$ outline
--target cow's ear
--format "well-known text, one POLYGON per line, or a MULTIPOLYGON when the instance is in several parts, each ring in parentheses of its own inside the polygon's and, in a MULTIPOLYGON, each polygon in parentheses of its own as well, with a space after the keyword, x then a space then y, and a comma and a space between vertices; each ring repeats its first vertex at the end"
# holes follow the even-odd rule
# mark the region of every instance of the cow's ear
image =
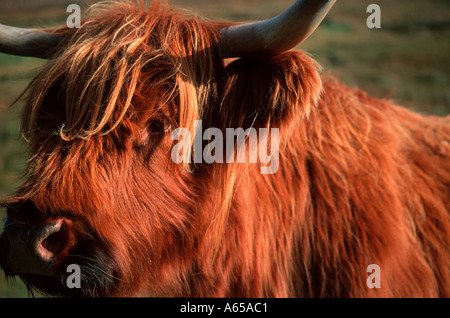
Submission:
POLYGON ((307 117, 318 101, 322 86, 319 74, 320 66, 314 60, 304 53, 299 51, 291 51, 273 57, 249 58, 236 60, 230 63, 225 69, 225 77, 221 87, 220 116, 224 117, 220 120, 228 127, 265 127, 269 125, 273 127, 288 128, 297 121, 307 117))

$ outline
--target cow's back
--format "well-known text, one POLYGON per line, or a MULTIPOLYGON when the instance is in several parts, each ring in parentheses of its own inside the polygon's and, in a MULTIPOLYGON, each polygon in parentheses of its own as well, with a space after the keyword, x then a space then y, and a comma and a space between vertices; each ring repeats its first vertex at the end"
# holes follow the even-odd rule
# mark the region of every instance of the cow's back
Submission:
POLYGON ((450 296, 450 117, 423 116, 397 106, 390 101, 373 99, 361 91, 349 88, 326 76, 323 80, 324 89, 318 106, 309 119, 301 124, 297 152, 304 154, 304 178, 309 186, 306 214, 312 225, 311 229, 302 228, 303 237, 307 236, 312 245, 309 260, 303 264, 310 263, 309 274, 304 275, 310 285, 300 291, 313 296, 450 296), (371 264, 379 264, 381 272, 381 289, 371 289, 366 285, 367 267, 371 264))

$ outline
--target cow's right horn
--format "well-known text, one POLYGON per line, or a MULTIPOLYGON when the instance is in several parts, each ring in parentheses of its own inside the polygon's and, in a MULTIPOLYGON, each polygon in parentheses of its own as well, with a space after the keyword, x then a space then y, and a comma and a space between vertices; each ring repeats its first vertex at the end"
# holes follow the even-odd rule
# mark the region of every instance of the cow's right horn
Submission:
POLYGON ((41 30, 20 28, 0 24, 0 52, 15 55, 43 58, 48 58, 51 53, 57 46, 63 37, 60 35, 49 33, 41 30))
POLYGON ((220 31, 222 37, 220 45, 224 59, 225 58, 239 57, 258 54, 276 54, 288 51, 306 39, 317 27, 324 18, 335 2, 337 0, 297 0, 291 7, 279 15, 269 20, 245 24, 235 25, 225 28, 220 31))

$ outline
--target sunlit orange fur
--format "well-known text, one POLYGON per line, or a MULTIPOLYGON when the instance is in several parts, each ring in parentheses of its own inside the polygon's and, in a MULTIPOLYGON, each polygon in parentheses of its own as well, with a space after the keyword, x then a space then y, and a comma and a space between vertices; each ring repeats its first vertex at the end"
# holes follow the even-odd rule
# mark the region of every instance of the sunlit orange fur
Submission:
POLYGON ((392 101, 375 99, 328 76, 319 76, 320 66, 303 51, 291 51, 277 56, 222 60, 218 45, 219 29, 228 23, 206 21, 155 3, 147 9, 141 4, 118 3, 94 7, 80 29, 57 29, 67 38, 30 85, 23 117, 23 134, 30 144, 29 179, 19 190, 14 200, 32 199, 44 216, 49 217, 68 210, 81 232, 85 221, 108 243, 119 265, 118 273, 120 280, 111 295, 279 297, 378 297, 450 296, 450 119, 419 115, 397 106, 392 101), (280 168, 274 175, 261 175, 258 164, 218 164, 176 165, 171 160, 170 151, 174 143, 169 134, 155 136, 147 131, 151 123, 158 119, 173 127, 185 127, 193 131, 194 119, 203 119, 203 127, 280 127, 280 168), (368 264, 378 264, 381 269, 381 289, 369 289, 366 284, 368 264))

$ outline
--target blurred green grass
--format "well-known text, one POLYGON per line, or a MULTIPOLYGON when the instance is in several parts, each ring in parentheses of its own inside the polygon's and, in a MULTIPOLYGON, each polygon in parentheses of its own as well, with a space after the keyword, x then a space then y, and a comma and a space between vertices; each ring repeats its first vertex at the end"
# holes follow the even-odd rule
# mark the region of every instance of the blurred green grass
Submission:
MULTIPOLYGON (((335 75, 348 85, 361 88, 375 97, 388 97, 398 103, 416 111, 427 114, 445 115, 450 113, 450 2, 446 0, 412 1, 402 1, 380 0, 375 2, 381 6, 381 29, 368 29, 366 25, 367 14, 366 9, 374 0, 348 0, 337 2, 327 18, 312 36, 298 47, 308 52, 323 65, 324 71, 335 75)), ((0 54, 0 199, 12 194, 23 180, 21 176, 27 157, 26 145, 19 133, 19 117, 23 102, 19 100, 13 108, 9 107, 45 62, 39 59, 18 57, 0 54)), ((230 0, 226 1, 202 0, 173 0, 170 4, 188 9, 210 19, 241 21, 253 21, 271 17, 281 12, 292 4, 294 0, 230 0)), ((24 27, 40 27, 53 26, 65 23, 67 17, 66 8, 69 3, 78 3, 84 10, 92 0, 75 1, 71 0, 1 0, 0 5, 0 23, 24 27)), ((0 297, 27 297, 28 293, 22 283, 14 280, 7 284, 3 275, 0 271, 0 297)), ((0 208, 0 219, 3 219, 5 211, 0 208)), ((0 222, 0 233, 4 223, 0 222)))

